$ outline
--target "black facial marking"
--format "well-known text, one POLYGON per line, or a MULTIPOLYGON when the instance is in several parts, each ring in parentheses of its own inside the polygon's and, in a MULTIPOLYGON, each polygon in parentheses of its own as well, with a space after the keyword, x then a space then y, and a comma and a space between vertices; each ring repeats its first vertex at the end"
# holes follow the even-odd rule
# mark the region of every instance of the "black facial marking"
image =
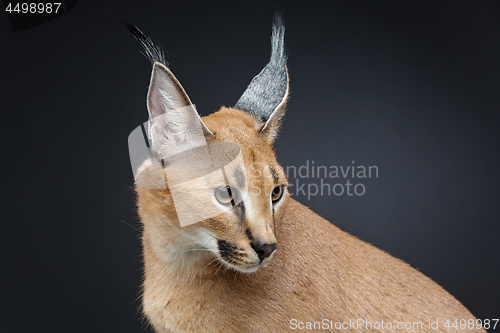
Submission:
POLYGON ((235 210, 241 224, 243 224, 245 220, 245 207, 243 201, 241 201, 235 206, 235 210))
POLYGON ((220 253, 223 258, 229 261, 231 261, 234 256, 235 258, 237 247, 233 244, 224 240, 218 240, 218 244, 219 250, 220 253))
POLYGON ((236 177, 237 184, 240 189, 245 187, 245 185, 246 181, 245 176, 242 170, 238 168, 235 173, 235 179, 236 177))
POLYGON ((272 212, 273 226, 273 230, 275 234, 276 232, 276 227, 275 214, 275 210, 273 206, 272 212))
POLYGON ((253 151, 250 150, 250 158, 253 164, 254 163, 256 162, 256 157, 253 151))
POLYGON ((279 182, 279 178, 277 173, 275 169, 271 166, 269 166, 269 169, 271 174, 273 178, 274 183, 277 184, 279 182))

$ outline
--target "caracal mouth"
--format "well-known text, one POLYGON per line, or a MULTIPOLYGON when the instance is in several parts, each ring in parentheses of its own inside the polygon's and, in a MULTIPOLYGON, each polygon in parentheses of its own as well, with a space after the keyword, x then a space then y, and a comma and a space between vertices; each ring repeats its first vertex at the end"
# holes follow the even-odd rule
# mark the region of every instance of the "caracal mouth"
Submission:
POLYGON ((260 262, 252 265, 239 265, 239 266, 232 264, 221 258, 219 258, 219 261, 223 263, 224 265, 225 266, 236 271, 244 273, 251 273, 255 272, 261 268, 265 268, 271 260, 273 256, 272 254, 270 257, 266 258, 260 262))
POLYGON ((252 273, 257 271, 262 265, 263 264, 259 263, 258 264, 246 266, 237 266, 230 264, 228 264, 229 267, 239 272, 246 273, 252 273))

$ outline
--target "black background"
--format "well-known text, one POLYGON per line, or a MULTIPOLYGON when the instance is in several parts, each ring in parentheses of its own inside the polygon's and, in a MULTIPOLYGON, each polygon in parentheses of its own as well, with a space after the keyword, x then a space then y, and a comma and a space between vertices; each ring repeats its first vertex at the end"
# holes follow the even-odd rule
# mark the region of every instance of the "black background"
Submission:
POLYGON ((140 46, 120 22, 105 12, 110 12, 132 22, 165 47, 170 66, 203 116, 215 111, 222 105, 233 106, 254 75, 258 74, 268 60, 271 19, 275 8, 283 11, 286 21, 292 95, 283 131, 275 146, 282 165, 302 166, 308 160, 325 166, 377 165, 380 177, 362 181, 367 190, 363 196, 298 196, 298 200, 343 229, 411 264, 440 284, 481 319, 500 318, 499 176, 500 164, 500 3, 496 1, 364 1, 314 2, 237 2, 104 1, 99 4, 84 0, 62 17, 25 31, 12 34, 6 14, 0 14, 0 102, 2 114, 2 222, 0 232, 0 332, 147 332, 140 319, 141 252, 127 143, 128 134, 148 117, 145 102, 151 66, 140 53, 140 46))

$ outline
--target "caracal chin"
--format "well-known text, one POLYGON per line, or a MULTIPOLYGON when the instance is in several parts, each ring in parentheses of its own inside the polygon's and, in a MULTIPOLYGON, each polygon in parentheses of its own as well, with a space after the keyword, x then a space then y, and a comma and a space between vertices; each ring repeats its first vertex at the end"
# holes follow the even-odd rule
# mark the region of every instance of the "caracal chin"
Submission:
POLYGON ((142 297, 142 309, 149 324, 158 333, 195 333, 294 332, 301 330, 321 332, 427 332, 484 331, 464 306, 433 281, 404 262, 342 231, 289 196, 287 176, 276 159, 273 148, 289 96, 289 80, 284 43, 285 28, 277 15, 272 30, 270 61, 252 81, 234 107, 224 107, 209 116, 201 118, 180 83, 166 65, 162 51, 136 27, 126 24, 144 47, 153 67, 147 100, 149 119, 143 133, 150 153, 137 171, 135 177, 138 211, 143 227, 144 279, 142 297), (445 326, 446 320, 473 323, 464 330, 445 326))

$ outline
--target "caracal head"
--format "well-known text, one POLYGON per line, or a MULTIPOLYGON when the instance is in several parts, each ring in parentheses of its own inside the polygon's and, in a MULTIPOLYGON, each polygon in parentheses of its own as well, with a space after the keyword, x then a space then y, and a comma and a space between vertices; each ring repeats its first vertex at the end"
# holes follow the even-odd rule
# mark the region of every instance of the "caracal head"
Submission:
POLYGON ((222 107, 219 111, 201 119, 183 88, 170 70, 160 62, 154 62, 148 97, 149 125, 147 131, 152 153, 151 158, 142 165, 138 174, 143 180, 136 182, 139 199, 139 212, 145 225, 144 236, 157 257, 178 262, 181 268, 210 272, 223 266, 242 272, 251 273, 268 264, 280 246, 276 238, 276 227, 285 208, 288 196, 286 176, 281 166, 277 163, 273 147, 285 109, 289 88, 284 47, 284 27, 278 19, 273 27, 271 59, 267 66, 256 76, 233 108, 222 107), (164 188, 143 186, 145 180, 151 184, 165 184, 164 188))

